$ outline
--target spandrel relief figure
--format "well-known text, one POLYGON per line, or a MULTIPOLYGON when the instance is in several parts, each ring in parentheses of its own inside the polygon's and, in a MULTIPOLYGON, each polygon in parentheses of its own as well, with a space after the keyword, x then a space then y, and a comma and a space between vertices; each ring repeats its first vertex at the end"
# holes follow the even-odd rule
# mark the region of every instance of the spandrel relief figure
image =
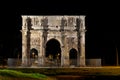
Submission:
POLYGON ((48 18, 46 17, 42 19, 41 20, 41 26, 47 26, 48 24, 48 18))
POLYGON ((29 16, 26 20, 26 25, 28 30, 30 30, 32 25, 31 20, 31 18, 29 16))
POLYGON ((39 25, 39 20, 36 16, 36 18, 34 18, 34 25, 39 25))
POLYGON ((61 26, 67 26, 67 20, 64 18, 62 18, 61 22, 61 26))
POLYGON ((72 17, 68 18, 68 22, 69 26, 72 26, 74 21, 74 19, 75 18, 72 17))

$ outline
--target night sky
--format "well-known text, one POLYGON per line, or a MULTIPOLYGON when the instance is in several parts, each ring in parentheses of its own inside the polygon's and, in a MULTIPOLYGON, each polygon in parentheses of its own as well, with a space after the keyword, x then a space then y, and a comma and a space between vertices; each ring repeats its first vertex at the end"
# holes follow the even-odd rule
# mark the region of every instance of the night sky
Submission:
MULTIPOLYGON (((21 32, 20 32, 22 24, 21 19, 21 15, 86 15, 86 31, 87 29, 86 36, 86 58, 100 58, 103 60, 103 64, 108 65, 115 65, 116 63, 116 47, 117 47, 119 55, 120 58, 120 42, 119 36, 120 32, 119 26, 120 28, 119 19, 120 19, 118 6, 113 3, 111 4, 114 4, 114 8, 109 2, 109 4, 96 2, 88 5, 83 3, 75 3, 67 4, 66 6, 66 3, 52 4, 51 5, 34 2, 35 3, 27 4, 28 5, 24 4, 24 6, 22 3, 18 5, 15 5, 14 8, 10 8, 11 10, 12 11, 2 12, 4 13, 8 13, 3 15, 8 19, 4 19, 2 28, 0 30, 0 37, 1 35, 0 42, 0 56, 12 57, 15 56, 14 52, 20 52, 21 54, 21 32), (7 20, 8 23, 5 23, 6 20, 7 20), (8 15, 9 14, 11 15, 8 15)), ((119 60, 119 65, 120 63, 120 59, 119 60)), ((8 7, 7 9, 9 9, 8 7)))

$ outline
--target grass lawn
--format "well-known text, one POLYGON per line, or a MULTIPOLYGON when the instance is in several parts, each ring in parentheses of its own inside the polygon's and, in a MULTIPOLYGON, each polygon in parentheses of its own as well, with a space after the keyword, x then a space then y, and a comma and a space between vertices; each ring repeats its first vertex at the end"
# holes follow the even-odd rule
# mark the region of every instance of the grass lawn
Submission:
POLYGON ((50 79, 46 76, 42 74, 36 73, 24 73, 20 71, 13 70, 5 69, 0 69, 0 80, 48 80, 50 79))
MULTIPOLYGON (((114 78, 111 80, 115 80, 113 79, 118 80, 120 77, 120 67, 116 67, 112 66, 110 67, 89 67, 73 68, 12 68, 0 69, 0 79, 3 80, 57 80, 54 78, 58 77, 56 78, 60 78, 58 80, 63 80, 63 76, 65 78, 67 78, 64 80, 69 80, 73 78, 79 78, 83 77, 81 78, 88 77, 93 78, 95 77, 99 79, 100 77, 101 79, 101 80, 105 78, 107 79, 112 78, 114 78), (7 79, 2 79, 2 78, 6 78, 7 79), (70 79, 67 79, 68 77, 70 79), (61 77, 62 79, 60 79, 61 77)), ((80 79, 75 79, 78 80, 80 79)))
POLYGON ((39 73, 49 76, 53 75, 51 76, 60 75, 76 75, 87 76, 91 75, 89 76, 93 75, 98 76, 120 76, 120 67, 83 67, 79 68, 11 68, 9 69, 20 71, 24 73, 39 73))

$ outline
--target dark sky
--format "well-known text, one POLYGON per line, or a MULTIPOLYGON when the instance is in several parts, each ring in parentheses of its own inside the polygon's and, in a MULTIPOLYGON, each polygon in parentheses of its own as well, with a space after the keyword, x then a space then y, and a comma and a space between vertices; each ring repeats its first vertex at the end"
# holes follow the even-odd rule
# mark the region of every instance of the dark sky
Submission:
POLYGON ((20 33, 21 27, 21 23, 22 25, 21 19, 21 15, 86 15, 86 30, 87 28, 86 37, 86 58, 100 58, 105 59, 104 63, 112 65, 116 63, 116 57, 115 46, 118 48, 119 52, 119 57, 120 55, 120 41, 119 37, 120 31, 119 27, 120 27, 119 21, 120 17, 119 12, 119 6, 115 3, 96 2, 92 3, 86 2, 81 3, 73 2, 69 4, 69 3, 60 2, 49 4, 45 2, 33 2, 29 3, 23 3, 25 4, 20 3, 18 4, 17 2, 15 6, 11 8, 8 7, 7 10, 9 9, 12 11, 2 12, 5 13, 5 18, 2 24, 3 24, 3 26, 0 30, 1 35, 0 33, 1 39, 0 37, 1 51, 0 55, 4 55, 8 54, 9 56, 10 57, 13 53, 15 50, 17 46, 19 52, 20 50, 21 52, 21 31, 20 33), (9 23, 6 23, 7 22, 9 23))

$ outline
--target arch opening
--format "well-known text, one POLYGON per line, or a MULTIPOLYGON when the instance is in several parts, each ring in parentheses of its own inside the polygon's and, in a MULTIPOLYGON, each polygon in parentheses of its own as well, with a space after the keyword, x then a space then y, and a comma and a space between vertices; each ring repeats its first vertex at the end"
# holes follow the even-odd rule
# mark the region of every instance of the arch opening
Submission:
POLYGON ((78 66, 77 65, 77 50, 75 48, 71 48, 73 49, 70 49, 69 53, 70 65, 78 66))
POLYGON ((45 56, 49 61, 53 61, 55 65, 56 64, 60 64, 61 62, 61 50, 59 41, 55 39, 50 39, 46 44, 45 52, 45 56))
POLYGON ((30 58, 33 58, 38 57, 38 50, 34 48, 33 47, 30 51, 30 58))

